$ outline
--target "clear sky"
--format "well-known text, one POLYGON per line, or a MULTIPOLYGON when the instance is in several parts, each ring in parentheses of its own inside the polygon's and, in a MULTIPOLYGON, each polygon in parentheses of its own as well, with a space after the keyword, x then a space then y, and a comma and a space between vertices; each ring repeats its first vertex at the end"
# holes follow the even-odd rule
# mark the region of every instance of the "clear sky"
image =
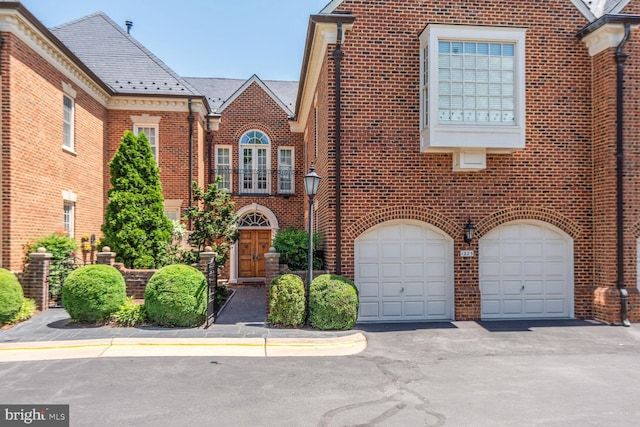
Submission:
POLYGON ((255 73, 263 80, 298 80, 309 19, 309 15, 318 13, 330 0, 20 0, 47 27, 53 27, 101 11, 124 27, 126 20, 133 21, 132 35, 182 77, 211 77, 248 78, 255 73))

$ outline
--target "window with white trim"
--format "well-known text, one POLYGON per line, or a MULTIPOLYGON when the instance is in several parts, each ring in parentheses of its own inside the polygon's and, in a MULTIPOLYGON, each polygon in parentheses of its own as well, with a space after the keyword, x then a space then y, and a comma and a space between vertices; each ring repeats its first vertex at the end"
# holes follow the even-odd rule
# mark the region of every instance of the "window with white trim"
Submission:
POLYGON ((511 151, 525 147, 525 28, 468 26, 429 24, 421 35, 420 107, 421 147, 422 151, 450 152, 457 148, 485 149, 490 152, 511 151))
POLYGON ((220 181, 217 187, 230 193, 232 188, 231 165, 231 146, 216 146, 215 157, 215 178, 220 177, 220 181))
POLYGON ((242 135, 240 139, 240 168, 239 179, 240 193, 251 194, 270 194, 270 176, 269 172, 270 164, 270 142, 266 134, 258 130, 251 130, 242 135))
POLYGON ((294 147, 278 147, 278 193, 282 193, 286 194, 293 193, 295 189, 294 184, 294 147))
POLYGON ((181 217, 181 212, 182 200, 178 199, 164 199, 164 211, 165 215, 169 220, 176 221, 180 221, 181 217))
POLYGON ((158 126, 154 124, 155 125, 138 124, 134 124, 134 135, 139 136, 142 132, 145 135, 150 145, 153 156, 158 164, 158 126))
POLYGON ((63 94, 63 148, 68 149, 66 150, 74 151, 74 131, 75 109, 75 102, 73 98, 67 94, 63 94))
POLYGON ((63 229, 65 233, 70 237, 74 237, 75 210, 75 203, 71 201, 64 201, 63 208, 63 229))

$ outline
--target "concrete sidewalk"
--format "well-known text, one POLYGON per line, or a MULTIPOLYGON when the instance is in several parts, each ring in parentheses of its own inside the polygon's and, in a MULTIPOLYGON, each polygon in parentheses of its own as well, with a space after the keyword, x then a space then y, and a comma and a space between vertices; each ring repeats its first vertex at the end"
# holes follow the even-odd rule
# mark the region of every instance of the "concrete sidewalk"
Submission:
POLYGON ((113 327, 90 327, 74 325, 65 310, 58 308, 48 309, 25 322, 5 331, 0 331, 0 361, 35 360, 97 357, 178 356, 247 356, 254 357, 343 355, 359 353, 366 348, 366 338, 358 331, 318 331, 310 328, 294 329, 268 327, 265 322, 265 304, 264 287, 235 287, 234 294, 220 314, 215 324, 209 328, 113 327))

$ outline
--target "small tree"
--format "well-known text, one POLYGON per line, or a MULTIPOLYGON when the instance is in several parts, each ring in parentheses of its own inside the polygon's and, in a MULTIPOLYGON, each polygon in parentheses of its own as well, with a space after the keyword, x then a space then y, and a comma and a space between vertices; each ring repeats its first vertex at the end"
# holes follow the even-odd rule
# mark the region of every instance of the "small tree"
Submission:
POLYGON ((117 259, 130 268, 151 268, 158 267, 164 258, 166 249, 172 238, 172 224, 164 213, 164 202, 158 169, 147 138, 142 132, 138 137, 128 130, 121 140, 120 146, 109 164, 112 188, 108 191, 108 203, 103 228, 104 238, 103 243, 117 253, 117 259))
POLYGON ((237 223, 238 219, 234 211, 234 204, 229 193, 221 190, 218 185, 220 176, 217 181, 209 185, 206 191, 198 186, 196 182, 193 183, 193 197, 194 205, 188 209, 184 219, 192 221, 192 230, 188 240, 190 244, 202 251, 205 246, 211 246, 213 251, 217 253, 217 263, 222 266, 228 258, 230 247, 238 239, 237 223))

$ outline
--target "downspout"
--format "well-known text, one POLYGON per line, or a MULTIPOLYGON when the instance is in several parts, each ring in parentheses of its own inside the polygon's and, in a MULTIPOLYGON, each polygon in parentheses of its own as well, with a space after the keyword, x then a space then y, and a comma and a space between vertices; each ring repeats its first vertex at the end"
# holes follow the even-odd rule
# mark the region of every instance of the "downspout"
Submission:
MULTIPOLYGON (((4 42, 4 38, 0 35, 0 124, 3 123, 2 105, 3 101, 2 96, 2 73, 2 50, 4 42)), ((0 198, 4 195, 3 187, 2 172, 2 152, 1 148, 3 145, 3 135, 0 128, 0 198)), ((4 215, 0 215, 0 241, 4 248, 3 235, 4 215)), ((0 249, 0 267, 5 267, 3 260, 2 251, 0 249)), ((0 206, 4 207, 4 201, 0 199, 0 206)))
POLYGON ((335 133, 336 173, 336 274, 341 275, 342 254, 341 247, 342 224, 341 213, 341 63, 344 53, 341 48, 342 42, 342 22, 337 22, 337 34, 336 47, 333 54, 335 62, 335 133))
POLYGON ((617 227, 617 288, 620 292, 621 306, 621 320, 624 326, 630 326, 630 322, 628 318, 628 293, 624 280, 624 212, 623 199, 624 157, 623 109, 624 81, 624 64, 628 57, 622 50, 629 38, 630 34, 630 23, 626 22, 624 25, 625 34, 622 40, 618 46, 615 54, 615 58, 617 66, 617 125, 616 148, 617 172, 616 180, 617 192, 617 213, 616 217, 617 227))
POLYGON ((213 170, 214 170, 212 161, 213 157, 213 133, 211 129, 210 122, 210 118, 207 114, 206 121, 207 131, 208 153, 208 184, 213 183, 213 170))
MULTIPOLYGON (((193 130, 194 118, 192 108, 192 100, 190 97, 188 100, 188 109, 189 113, 188 117, 189 129, 189 150, 188 181, 188 208, 192 207, 193 192, 192 187, 193 165, 193 130)), ((192 228, 192 221, 193 220, 189 219, 188 229, 191 230, 192 228)))

